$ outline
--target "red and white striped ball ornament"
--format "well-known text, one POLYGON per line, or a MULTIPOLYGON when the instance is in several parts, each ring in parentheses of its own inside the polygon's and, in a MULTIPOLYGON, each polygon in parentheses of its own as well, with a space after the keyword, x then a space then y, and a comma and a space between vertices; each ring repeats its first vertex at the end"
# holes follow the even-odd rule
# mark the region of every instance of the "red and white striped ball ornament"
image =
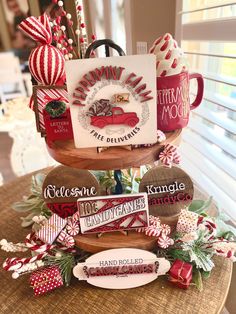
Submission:
POLYGON ((18 26, 26 35, 34 40, 39 43, 39 46, 32 51, 29 58, 29 65, 30 71, 33 76, 40 84, 49 85, 63 85, 65 80, 65 60, 63 55, 58 49, 51 45, 52 39, 52 35, 48 16, 45 14, 37 18, 32 16, 27 18, 23 21, 18 26))

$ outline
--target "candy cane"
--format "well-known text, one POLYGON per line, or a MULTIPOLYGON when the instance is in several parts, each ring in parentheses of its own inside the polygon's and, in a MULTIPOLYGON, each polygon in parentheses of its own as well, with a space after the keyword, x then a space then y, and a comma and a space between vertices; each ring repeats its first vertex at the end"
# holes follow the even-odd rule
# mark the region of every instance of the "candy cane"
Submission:
POLYGON ((47 252, 48 251, 55 247, 55 245, 47 244, 43 243, 40 239, 40 242, 44 244, 38 244, 35 241, 35 234, 33 233, 31 233, 27 235, 25 241, 26 246, 32 251, 39 253, 47 252))
POLYGON ((146 228, 145 233, 147 236, 152 236, 157 237, 161 234, 161 230, 160 228, 153 225, 154 226, 150 226, 146 228))
POLYGON ((39 254, 33 257, 23 258, 7 258, 3 264, 3 266, 4 270, 9 271, 14 271, 21 268, 24 265, 35 262, 35 261, 43 259, 48 253, 46 252, 39 254))

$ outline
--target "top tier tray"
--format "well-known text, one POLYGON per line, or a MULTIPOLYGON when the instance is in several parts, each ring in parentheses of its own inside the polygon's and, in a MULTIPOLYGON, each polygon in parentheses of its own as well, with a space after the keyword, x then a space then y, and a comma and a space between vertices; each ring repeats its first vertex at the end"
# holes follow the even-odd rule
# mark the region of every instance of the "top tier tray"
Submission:
POLYGON ((46 141, 48 152, 55 160, 62 164, 75 168, 93 170, 106 170, 125 169, 133 167, 139 167, 142 165, 154 163, 158 159, 157 157, 165 144, 169 143, 175 145, 179 145, 181 138, 181 129, 171 132, 166 133, 166 140, 160 144, 156 144, 151 147, 141 148, 136 148, 129 150, 119 147, 111 147, 105 151, 98 153, 96 148, 85 148, 81 149, 75 148, 73 140, 56 141, 50 143, 46 141))

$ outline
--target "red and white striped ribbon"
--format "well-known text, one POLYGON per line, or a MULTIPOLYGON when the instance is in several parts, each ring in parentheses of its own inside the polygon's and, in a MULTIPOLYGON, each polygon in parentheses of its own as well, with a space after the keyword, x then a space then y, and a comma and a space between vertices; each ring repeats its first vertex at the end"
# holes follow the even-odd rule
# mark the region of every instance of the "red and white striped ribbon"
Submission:
POLYGON ((37 19, 36 17, 32 16, 27 18, 18 25, 19 30, 20 29, 35 41, 39 42, 42 44, 51 44, 52 40, 52 35, 50 27, 49 20, 49 19, 45 12, 44 15, 43 15, 37 19))

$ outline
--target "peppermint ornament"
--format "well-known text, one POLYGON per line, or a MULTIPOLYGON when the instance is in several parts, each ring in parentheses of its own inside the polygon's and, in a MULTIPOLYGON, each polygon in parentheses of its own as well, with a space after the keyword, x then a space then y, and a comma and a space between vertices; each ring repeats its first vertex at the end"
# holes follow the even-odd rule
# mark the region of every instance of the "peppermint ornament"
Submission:
POLYGON ((164 249, 168 248, 169 246, 174 244, 174 243, 173 239, 172 239, 166 235, 164 233, 163 235, 159 237, 157 242, 159 247, 163 248, 164 249))
POLYGON ((68 223, 66 227, 67 232, 70 236, 74 236, 78 234, 80 230, 79 223, 75 221, 68 221, 68 223))
POLYGON ((169 225, 165 224, 161 224, 161 226, 162 234, 169 235, 171 233, 171 229, 169 225))
POLYGON ((157 130, 157 142, 160 143, 166 140, 166 136, 165 135, 161 130, 157 130))
POLYGON ((149 215, 149 224, 152 225, 156 226, 160 226, 161 222, 159 217, 156 217, 152 215, 149 215))
POLYGON ((158 237, 161 233, 161 229, 158 227, 154 226, 150 226, 146 228, 145 229, 145 233, 147 236, 151 236, 158 237))
POLYGON ((165 150, 159 154, 159 159, 162 164, 167 167, 171 167, 172 166, 173 156, 172 152, 166 151, 165 150))

